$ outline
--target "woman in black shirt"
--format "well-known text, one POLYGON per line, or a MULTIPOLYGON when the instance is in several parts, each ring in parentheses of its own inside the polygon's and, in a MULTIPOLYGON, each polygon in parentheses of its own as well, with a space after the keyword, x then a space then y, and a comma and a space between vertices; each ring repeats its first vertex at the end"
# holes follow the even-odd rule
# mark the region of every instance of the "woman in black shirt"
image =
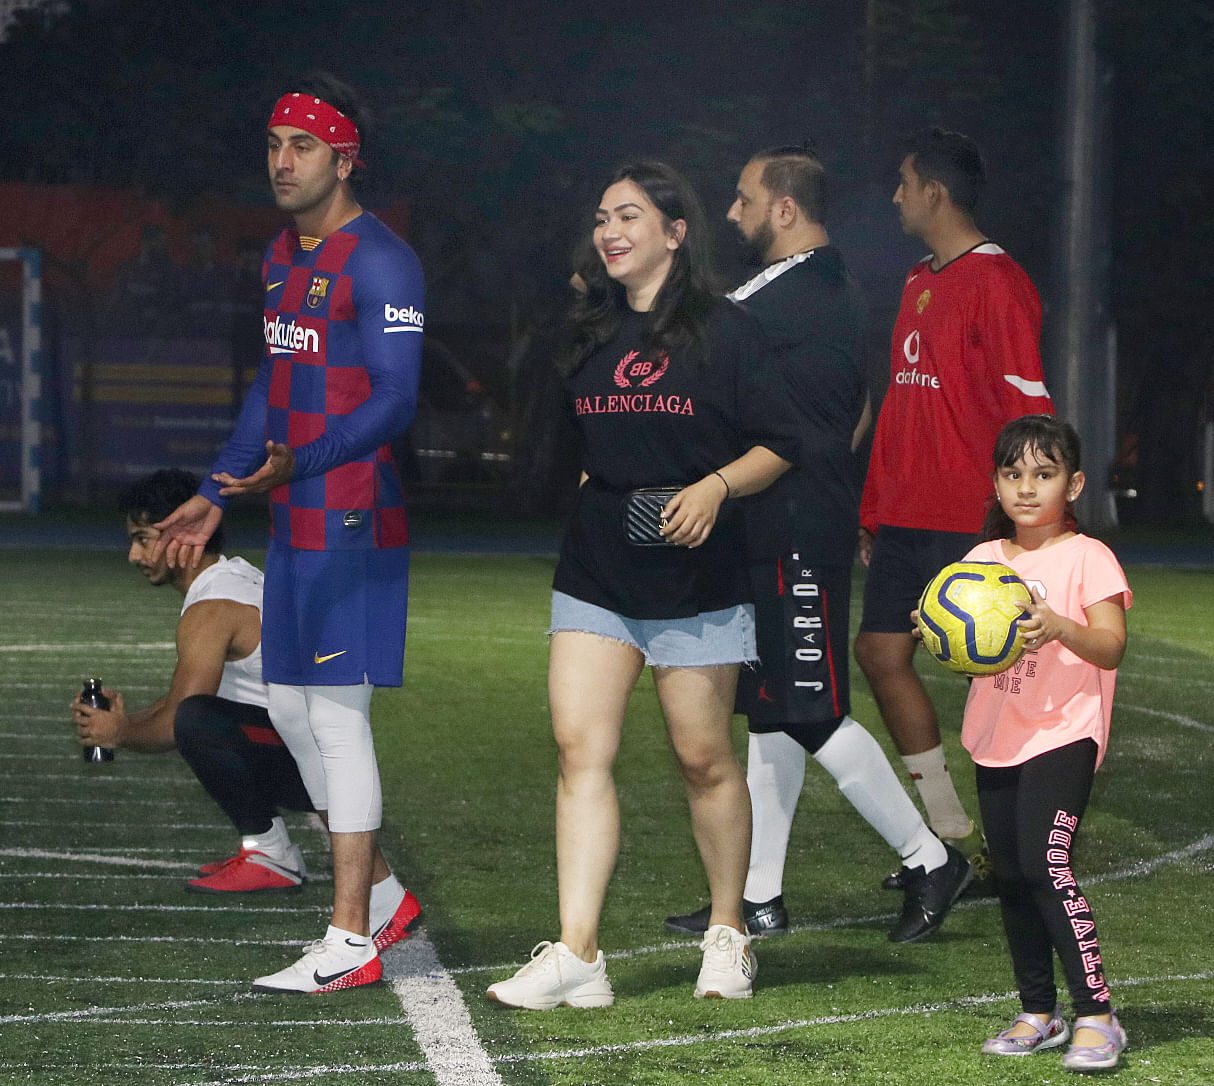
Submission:
POLYGON ((739 664, 754 659, 753 618, 745 576, 740 511, 725 499, 756 493, 786 470, 797 453, 791 427, 783 424, 782 397, 767 385, 758 357, 765 347, 756 322, 713 290, 706 219, 695 193, 680 175, 662 163, 641 163, 619 169, 603 193, 592 236, 598 259, 579 268, 586 287, 571 312, 571 344, 561 363, 571 410, 584 444, 583 478, 554 579, 548 691, 559 754, 556 832, 561 941, 540 944, 515 976, 488 988, 490 997, 510 1006, 546 1009, 559 1005, 606 1006, 614 1000, 598 941, 598 920, 618 849, 619 812, 612 774, 627 702, 645 664, 651 666, 670 741, 687 787, 696 842, 708 877, 712 908, 695 996, 750 997, 754 965, 740 910, 750 844, 749 795, 729 734, 739 664), (661 511, 661 545, 629 543, 623 520, 629 492, 650 486, 677 490, 661 511))

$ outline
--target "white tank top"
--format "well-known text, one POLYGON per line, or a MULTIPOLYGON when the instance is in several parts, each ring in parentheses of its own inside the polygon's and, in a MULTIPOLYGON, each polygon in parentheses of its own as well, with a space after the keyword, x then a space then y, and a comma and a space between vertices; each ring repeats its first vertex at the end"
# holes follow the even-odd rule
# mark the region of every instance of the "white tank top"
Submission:
MULTIPOLYGON (((261 613, 263 590, 263 573, 241 557, 229 559, 220 555, 217 562, 203 571, 193 582, 187 592, 181 614, 194 604, 204 600, 227 600, 256 607, 261 613)), ((223 698, 264 708, 267 704, 267 688, 263 680, 260 639, 257 647, 243 659, 225 662, 217 695, 223 698)))

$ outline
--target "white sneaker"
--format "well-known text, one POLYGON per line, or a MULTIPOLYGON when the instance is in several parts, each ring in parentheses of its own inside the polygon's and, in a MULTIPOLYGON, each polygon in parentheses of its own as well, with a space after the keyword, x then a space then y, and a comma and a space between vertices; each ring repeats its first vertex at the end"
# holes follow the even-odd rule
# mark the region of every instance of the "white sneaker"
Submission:
POLYGON ((735 999, 751 998, 753 992, 753 979, 757 969, 757 963, 750 949, 751 937, 742 933, 727 925, 720 924, 709 927, 700 945, 704 955, 694 994, 696 998, 713 997, 735 999))
POLYGON ((594 963, 586 963, 562 942, 543 941, 533 948, 530 961, 508 979, 491 985, 487 990, 488 997, 506 1006, 536 1010, 549 1010, 561 1005, 580 1008, 612 1006, 614 994, 606 973, 604 955, 600 950, 594 963))
POLYGON ((382 978, 382 964, 372 941, 367 936, 356 936, 330 926, 324 938, 309 945, 300 959, 281 971, 254 979, 253 990, 275 992, 285 991, 311 994, 331 992, 374 983, 382 978))

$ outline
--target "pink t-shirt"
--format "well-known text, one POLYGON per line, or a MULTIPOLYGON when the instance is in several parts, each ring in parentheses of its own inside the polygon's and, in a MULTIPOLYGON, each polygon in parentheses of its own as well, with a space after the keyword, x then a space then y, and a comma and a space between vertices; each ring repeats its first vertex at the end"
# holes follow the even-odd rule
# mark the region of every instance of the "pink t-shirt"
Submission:
MULTIPOLYGON (((1109 735, 1116 670, 1104 671, 1080 658, 1056 640, 1026 653, 1009 671, 972 680, 963 722, 962 742, 977 764, 994 767, 1019 765, 1038 755, 1085 738, 1093 738, 1098 745, 1097 766, 1103 759, 1109 735)), ((965 560, 997 561, 1011 566, 1026 583, 1037 590, 1055 612, 1086 626, 1084 608, 1119 595, 1128 611, 1133 599, 1124 574, 1114 555, 1103 543, 1081 534, 1045 548, 1008 557, 1001 539, 980 544, 969 552, 965 560)))

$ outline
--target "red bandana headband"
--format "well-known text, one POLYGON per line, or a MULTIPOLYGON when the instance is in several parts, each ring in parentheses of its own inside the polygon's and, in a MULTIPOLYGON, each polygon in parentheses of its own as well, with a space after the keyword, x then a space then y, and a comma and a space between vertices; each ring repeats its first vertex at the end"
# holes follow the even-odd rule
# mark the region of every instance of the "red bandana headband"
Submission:
POLYGON ((283 125, 296 127, 315 136, 360 167, 366 166, 358 157, 360 142, 358 129, 350 119, 321 99, 295 92, 282 95, 275 106, 267 128, 283 125))

